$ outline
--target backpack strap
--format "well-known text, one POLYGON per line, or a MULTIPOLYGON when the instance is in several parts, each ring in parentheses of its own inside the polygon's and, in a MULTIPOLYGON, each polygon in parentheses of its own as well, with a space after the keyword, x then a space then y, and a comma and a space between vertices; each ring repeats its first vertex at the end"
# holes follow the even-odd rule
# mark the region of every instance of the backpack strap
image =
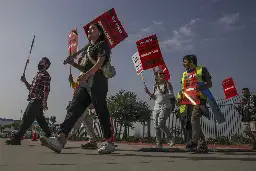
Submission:
MULTIPOLYGON (((91 57, 89 53, 90 49, 90 46, 89 48, 88 46, 86 55, 89 60, 90 60, 94 65, 98 62, 96 61, 91 57)), ((111 59, 111 56, 109 56, 109 59, 107 63, 110 63, 111 59)))
POLYGON ((88 47, 87 50, 86 56, 94 65, 98 62, 96 61, 91 57, 89 53, 90 49, 90 47, 88 47))

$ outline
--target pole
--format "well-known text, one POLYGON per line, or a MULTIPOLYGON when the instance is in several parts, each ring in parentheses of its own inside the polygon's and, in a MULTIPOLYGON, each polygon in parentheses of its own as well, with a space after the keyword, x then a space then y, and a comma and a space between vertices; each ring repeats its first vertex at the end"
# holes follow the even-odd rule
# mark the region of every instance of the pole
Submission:
POLYGON ((24 78, 25 76, 25 72, 30 59, 30 57, 34 43, 35 38, 35 34, 33 37, 32 43, 30 48, 29 55, 25 64, 24 72, 23 73, 24 78))

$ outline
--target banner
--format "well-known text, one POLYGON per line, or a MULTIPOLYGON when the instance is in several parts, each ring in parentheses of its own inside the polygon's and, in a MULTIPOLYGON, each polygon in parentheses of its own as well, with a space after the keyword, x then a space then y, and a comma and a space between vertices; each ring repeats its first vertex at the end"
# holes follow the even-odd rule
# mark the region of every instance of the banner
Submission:
POLYGON ((186 74, 184 81, 184 88, 182 97, 181 104, 185 105, 190 104, 195 105, 199 105, 200 103, 200 95, 198 91, 196 89, 197 86, 196 71, 189 73, 186 74))
POLYGON ((139 55, 139 53, 137 52, 132 56, 132 60, 135 67, 135 69, 138 75, 140 75, 142 72, 143 71, 141 61, 139 55))
MULTIPOLYGON (((73 29, 68 35, 68 52, 69 56, 70 56, 76 52, 78 51, 78 37, 77 28, 73 29)), ((74 57, 77 58, 77 57, 78 56, 74 57)))
POLYGON ((153 68, 160 65, 164 64, 164 60, 163 60, 161 52, 156 35, 152 35, 152 36, 147 37, 136 42, 140 58, 142 65, 143 70, 145 70, 153 68))
POLYGON ((226 96, 226 99, 228 99, 238 95, 234 82, 231 76, 230 78, 228 78, 222 81, 222 84, 225 96, 226 96))
POLYGON ((170 74, 168 69, 165 63, 163 65, 159 65, 158 68, 163 71, 165 78, 166 81, 169 81, 170 79, 170 74))
POLYGON ((107 40, 110 47, 113 48, 126 38, 128 37, 128 35, 121 24, 114 9, 114 8, 111 9, 100 16, 98 17, 94 20, 83 27, 85 32, 88 38, 88 32, 89 26, 93 23, 97 23, 102 26, 105 35, 107 40))

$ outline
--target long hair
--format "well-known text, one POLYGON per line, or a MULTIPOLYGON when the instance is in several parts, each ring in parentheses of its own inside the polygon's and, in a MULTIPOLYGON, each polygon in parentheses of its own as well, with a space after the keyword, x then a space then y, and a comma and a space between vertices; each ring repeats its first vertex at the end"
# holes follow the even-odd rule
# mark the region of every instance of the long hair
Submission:
MULTIPOLYGON (((164 90, 164 91, 161 90, 159 86, 159 82, 158 79, 159 73, 163 73, 163 70, 159 70, 155 72, 155 82, 153 95, 155 92, 157 87, 160 91, 162 93, 160 94, 165 94, 166 90, 164 90)), ((166 80, 164 83, 165 87, 164 85, 165 89, 166 89, 166 80)))
MULTIPOLYGON (((95 25, 99 31, 100 34, 98 40, 97 38, 97 42, 99 42, 104 41, 106 46, 107 46, 111 54, 111 49, 109 45, 105 35, 104 30, 101 25, 100 25, 97 23, 91 23, 90 26, 93 25, 95 25)), ((81 59, 84 58, 84 57, 86 53, 87 48, 90 46, 90 42, 89 40, 88 45, 87 43, 83 49, 85 49, 81 55, 80 59, 81 57, 81 59)), ((80 61, 81 63, 81 60, 80 61)))

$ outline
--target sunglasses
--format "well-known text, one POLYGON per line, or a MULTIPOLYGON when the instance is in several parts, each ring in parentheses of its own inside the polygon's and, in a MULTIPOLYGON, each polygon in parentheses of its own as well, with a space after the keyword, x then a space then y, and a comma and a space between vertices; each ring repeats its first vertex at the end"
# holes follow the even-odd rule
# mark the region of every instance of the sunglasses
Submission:
POLYGON ((160 75, 164 75, 164 73, 157 73, 160 75))

